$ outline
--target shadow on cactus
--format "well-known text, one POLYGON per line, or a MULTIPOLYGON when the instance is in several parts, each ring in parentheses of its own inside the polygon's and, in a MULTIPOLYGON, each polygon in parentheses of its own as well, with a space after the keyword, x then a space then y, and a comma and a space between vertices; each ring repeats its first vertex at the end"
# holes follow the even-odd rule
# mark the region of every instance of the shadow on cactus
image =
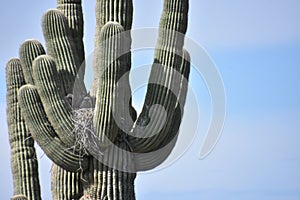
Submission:
POLYGON ((20 48, 20 58, 9 61, 7 65, 7 84, 8 122, 12 153, 12 167, 14 179, 14 200, 23 195, 29 199, 41 199, 34 145, 35 140, 53 162, 52 173, 52 189, 53 199, 135 199, 134 182, 137 172, 155 168, 167 158, 175 145, 182 116, 187 90, 190 65, 188 52, 183 49, 184 37, 187 27, 188 0, 165 0, 159 28, 159 36, 149 79, 143 108, 138 117, 132 105, 129 76, 131 65, 131 32, 133 8, 132 0, 96 0, 96 28, 93 70, 94 79, 89 93, 84 84, 84 70, 83 21, 81 0, 57 0, 57 10, 50 10, 43 16, 42 26, 48 54, 37 40, 27 40, 20 48))

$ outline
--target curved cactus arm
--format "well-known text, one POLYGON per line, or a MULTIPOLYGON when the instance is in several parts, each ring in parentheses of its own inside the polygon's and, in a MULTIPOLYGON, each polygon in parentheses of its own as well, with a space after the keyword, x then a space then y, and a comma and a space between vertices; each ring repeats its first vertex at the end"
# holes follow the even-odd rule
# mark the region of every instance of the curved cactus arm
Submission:
POLYGON ((92 96, 95 96, 97 100, 95 111, 94 122, 96 130, 96 133, 101 133, 100 138, 104 146, 107 144, 106 139, 107 138, 113 141, 117 134, 118 130, 117 126, 121 126, 128 125, 127 114, 118 108, 124 109, 129 107, 130 113, 135 119, 135 111, 131 104, 131 100, 128 102, 125 101, 130 98, 131 91, 129 83, 129 72, 131 65, 131 51, 130 53, 131 39, 130 30, 132 26, 133 8, 132 0, 122 0, 118 1, 110 0, 96 0, 96 23, 95 46, 94 61, 93 65, 95 78, 90 92, 92 96), (123 124, 116 124, 114 114, 118 114, 123 121, 123 124), (120 78, 122 78, 122 84, 118 83, 120 78))
POLYGON ((63 143, 61 141, 56 134, 53 128, 48 120, 36 88, 31 85, 26 85, 21 87, 19 91, 18 98, 25 120, 28 124, 29 129, 32 131, 32 135, 35 140, 40 146, 48 157, 55 163, 61 167, 70 171, 75 172, 82 168, 86 168, 88 164, 86 158, 83 158, 73 152, 73 149, 71 149, 63 143))
POLYGON ((183 71, 180 71, 181 68, 190 68, 186 64, 183 51, 184 37, 187 27, 188 0, 165 0, 163 11, 160 23, 158 44, 155 53, 154 63, 151 70, 150 77, 143 109, 134 126, 132 131, 132 135, 137 137, 131 139, 131 144, 135 152, 139 153, 144 152, 150 152, 155 151, 160 148, 164 141, 172 135, 170 132, 173 126, 177 126, 174 122, 180 123, 181 120, 175 120, 173 116, 176 109, 176 105, 180 102, 180 109, 183 109, 184 102, 181 101, 185 99, 185 93, 180 92, 181 87, 180 83, 183 77, 183 71), (161 105, 160 109, 153 112, 151 111, 153 105, 161 105))
POLYGON ((27 84, 34 84, 34 81, 32 75, 32 63, 36 57, 37 57, 40 55, 46 54, 44 49, 42 45, 39 41, 33 40, 26 40, 21 46, 19 50, 19 55, 24 76, 27 84))
POLYGON ((76 52, 75 59, 79 61, 75 62, 81 65, 84 61, 84 54, 83 33, 84 35, 83 27, 84 23, 83 19, 82 4, 81 6, 82 2, 81 0, 57 0, 57 9, 63 13, 66 17, 68 19, 68 23, 72 38, 73 38, 76 48, 76 52))
POLYGON ((52 199, 57 200, 55 199, 64 200, 79 200, 83 195, 83 190, 81 182, 81 173, 68 172, 62 168, 55 164, 52 165, 51 174, 51 181, 52 199))
MULTIPOLYGON (((166 124, 163 130, 158 134, 167 135, 161 141, 157 141, 157 138, 150 138, 154 140, 148 143, 154 142, 153 141, 157 143, 156 150, 148 153, 144 153, 140 154, 135 152, 134 156, 136 171, 141 171, 150 170, 156 167, 164 161, 170 154, 176 143, 179 129, 181 121, 183 114, 183 106, 185 102, 188 86, 188 80, 190 69, 190 57, 188 52, 184 49, 184 56, 183 54, 184 61, 181 66, 179 72, 182 76, 180 80, 176 79, 176 81, 179 86, 178 98, 176 102, 174 111, 170 120, 166 121, 166 124)), ((143 142, 147 142, 146 138, 143 142)))
POLYGON ((118 57, 120 50, 121 52, 122 43, 120 34, 123 30, 123 27, 119 24, 115 22, 109 22, 104 26, 102 28, 101 35, 102 41, 100 58, 101 60, 101 67, 105 69, 101 75, 98 81, 98 89, 96 101, 96 105, 94 115, 94 124, 96 133, 99 137, 102 146, 106 146, 111 143, 107 140, 109 140, 113 142, 118 133, 118 127, 116 123, 114 118, 113 111, 117 106, 117 99, 115 98, 114 91, 116 90, 119 78, 122 74, 122 59, 118 57))
POLYGON ((75 145, 75 135, 73 132, 72 111, 70 105, 66 101, 64 97, 62 97, 60 89, 61 89, 61 80, 60 80, 56 69, 56 65, 53 59, 50 56, 44 55, 35 59, 33 63, 33 75, 36 86, 47 116, 60 140, 67 146, 71 147, 75 145))
MULTIPOLYGON (((77 54, 76 47, 68 24, 68 20, 65 15, 61 12, 57 10, 50 10, 45 13, 42 19, 42 25, 44 36, 46 42, 47 52, 55 60, 59 77, 62 81, 62 87, 61 91, 63 96, 73 93, 74 85, 78 72, 81 63, 79 63, 75 58, 77 54)), ((83 83, 80 83, 81 90, 82 96, 86 96, 86 92, 83 83)), ((81 79, 78 80, 81 81, 81 79)))
MULTIPOLYGON (((166 137, 162 137, 164 138, 159 146, 156 147, 160 148, 163 147, 169 143, 172 140, 177 137, 177 132, 178 132, 181 121, 183 115, 184 107, 185 102, 187 93, 188 82, 190 67, 190 58, 189 53, 185 50, 183 50, 182 58, 182 62, 179 69, 173 72, 175 72, 175 73, 172 77, 170 84, 176 87, 171 92, 171 94, 167 94, 166 97, 170 95, 172 97, 165 102, 175 102, 174 106, 171 107, 172 111, 170 111, 171 113, 171 118, 166 120, 166 123, 164 127, 161 132, 165 133, 166 137), (172 96, 174 95, 174 91, 176 96, 172 96)), ((147 145, 151 145, 151 141, 150 143, 147 145)), ((155 139, 153 142, 155 143, 155 139)), ((172 86, 169 87, 172 88, 172 86)), ((163 135, 165 134, 160 134, 163 135)), ((156 145, 158 144, 157 142, 156 145)))
POLYGON ((179 89, 177 96, 177 100, 175 106, 173 117, 174 118, 170 121, 173 123, 169 123, 169 127, 167 127, 167 131, 169 132, 168 137, 165 138, 161 145, 162 147, 165 145, 175 137, 177 137, 177 132, 179 131, 179 127, 182 119, 184 110, 183 108, 185 104, 188 88, 188 83, 190 71, 190 56, 187 50, 183 49, 183 54, 182 59, 183 57, 183 62, 180 67, 178 73, 182 75, 181 78, 175 78, 175 82, 174 84, 178 85, 178 89, 179 89))
POLYGON ((9 135, 9 139, 11 148, 11 164, 13 177, 14 189, 14 194, 15 196, 11 199, 41 199, 40 194, 40 188, 38 174, 38 162, 36 156, 36 152, 34 146, 34 141, 25 123, 17 98, 17 94, 20 87, 25 84, 25 80, 23 74, 21 65, 20 60, 15 58, 10 60, 7 64, 6 69, 7 93, 7 110, 9 135))

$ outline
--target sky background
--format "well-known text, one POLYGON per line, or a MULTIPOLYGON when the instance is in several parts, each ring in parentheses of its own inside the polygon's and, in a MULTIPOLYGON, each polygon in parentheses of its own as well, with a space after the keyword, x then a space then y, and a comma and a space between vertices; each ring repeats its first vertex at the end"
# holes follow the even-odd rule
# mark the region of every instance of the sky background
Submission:
MULTIPOLYGON (((184 155, 169 167, 139 174, 136 180, 136 195, 139 200, 163 199, 220 200, 246 200, 250 199, 269 200, 300 200, 300 85, 300 28, 299 21, 300 0, 256 0, 248 1, 230 0, 216 1, 190 0, 189 25, 187 36, 205 48, 218 69, 223 80, 227 99, 226 118, 221 138, 212 153, 203 160, 199 160, 199 151, 210 116, 210 107, 209 94, 205 87, 205 83, 197 73, 192 74, 191 86, 195 91, 200 113, 200 124, 196 138, 184 155)), ((18 48, 23 41, 29 38, 35 38, 44 43, 40 24, 42 15, 47 9, 55 7, 55 0, 44 1, 32 0, 22 1, 13 0, 3 2, 0 11, 0 82, 0 118, 2 122, 0 132, 0 178, 0 199, 10 199, 13 187, 10 166, 10 156, 6 120, 6 106, 5 65, 10 58, 18 56, 18 48)), ((162 0, 140 1, 135 0, 134 21, 133 28, 152 27, 157 27, 162 9, 162 0)), ((87 56, 93 51, 94 23, 94 0, 84 1, 85 31, 85 45, 87 56)), ((43 199, 51 199, 50 190, 50 163, 46 156, 39 151, 40 175, 43 199)), ((194 114, 188 100, 185 114, 186 122, 194 114)), ((136 94, 136 106, 140 105, 143 90, 138 90, 136 94)), ((181 129, 181 134, 188 134, 189 121, 181 129)), ((149 64, 147 57, 144 64, 149 64)), ((133 64, 138 65, 139 60, 133 64)))

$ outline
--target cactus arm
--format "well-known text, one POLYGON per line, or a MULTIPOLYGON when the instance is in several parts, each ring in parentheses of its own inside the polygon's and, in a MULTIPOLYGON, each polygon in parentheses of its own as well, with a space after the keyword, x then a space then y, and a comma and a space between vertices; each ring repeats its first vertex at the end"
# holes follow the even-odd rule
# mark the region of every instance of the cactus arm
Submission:
MULTIPOLYGON (((168 156, 171 152, 176 143, 177 138, 180 124, 183 115, 183 111, 182 106, 184 105, 186 97, 188 84, 187 80, 188 80, 190 69, 190 60, 189 53, 184 49, 184 57, 183 55, 184 61, 182 65, 181 65, 179 73, 183 75, 179 81, 180 82, 176 81, 180 88, 178 95, 178 100, 175 106, 174 113, 171 119, 167 123, 164 130, 167 136, 156 147, 157 150, 149 153, 138 154, 134 154, 134 156, 136 171, 141 171, 150 170, 156 167, 164 161, 168 156)), ((155 142, 155 137, 154 140, 155 142)))
POLYGON ((160 21, 160 25, 158 41, 158 48, 165 47, 170 50, 170 46, 171 47, 179 48, 183 46, 184 41, 184 37, 180 37, 180 35, 175 36, 177 35, 175 33, 177 32, 183 34, 185 34, 187 30, 188 18, 189 0, 164 0, 164 4, 163 11, 160 21), (176 31, 176 32, 172 32, 172 31, 176 31))
POLYGON ((180 123, 183 115, 184 110, 183 107, 185 103, 188 89, 188 83, 190 71, 190 56, 187 50, 183 49, 183 62, 178 72, 182 75, 180 79, 175 78, 176 83, 179 80, 179 81, 180 82, 174 84, 178 84, 179 88, 177 99, 174 111, 173 119, 172 122, 174 123, 169 123, 169 127, 166 128, 169 132, 168 137, 166 137, 161 146, 163 146, 171 140, 176 136, 177 138, 177 133, 179 130, 180 123))
MULTIPOLYGON (((152 67, 149 79, 149 83, 147 90, 146 97, 143 109, 134 126, 131 134, 144 138, 132 138, 131 143, 135 152, 151 152, 160 148, 163 141, 170 136, 169 130, 174 124, 174 122, 180 123, 181 120, 174 120, 173 116, 176 105, 183 94, 180 95, 180 85, 179 81, 183 75, 180 71, 181 66, 189 67, 184 64, 184 56, 183 49, 184 37, 187 27, 188 0, 181 0, 177 1, 173 0, 169 1, 165 0, 164 5, 163 12, 160 23, 159 38, 155 54, 154 63, 152 67), (150 122, 149 114, 151 107, 156 104, 163 106, 164 110, 159 111, 154 113, 150 122), (168 88, 173 88, 172 91, 168 88), (167 116, 164 116, 166 111, 167 116)), ((184 108, 182 104, 180 108, 184 108)))
POLYGON ((57 0, 57 9, 63 13, 66 17, 68 19, 68 23, 72 38, 73 38, 74 42, 76 45, 76 53, 75 60, 76 58, 78 64, 81 65, 84 60, 84 53, 83 34, 84 34, 83 30, 83 26, 84 22, 83 19, 82 4, 81 6, 82 1, 80 0, 57 0))
POLYGON ((47 116, 60 140, 66 145, 70 147, 75 146, 75 136, 73 132, 73 123, 71 117, 72 113, 70 106, 61 95, 60 89, 61 81, 58 76, 56 69, 56 65, 53 59, 49 56, 44 55, 38 57, 33 63, 33 70, 34 80, 47 116))
POLYGON ((63 143, 69 146, 74 146, 75 142, 75 138, 72 132, 73 128, 71 118, 71 109, 65 102, 65 100, 61 97, 59 89, 63 87, 60 85, 61 81, 59 80, 58 75, 56 71, 56 66, 53 60, 47 56, 44 55, 39 57, 38 56, 43 54, 44 50, 41 44, 37 41, 29 41, 31 40, 25 42, 21 45, 20 52, 21 63, 24 63, 23 69, 25 68, 27 72, 25 76, 25 79, 35 82, 37 87, 45 109, 47 115, 56 132, 60 138, 63 143))
POLYGON ((68 25, 68 21, 65 15, 57 10, 50 10, 45 13, 42 19, 42 26, 47 48, 47 52, 49 56, 53 57, 56 63, 59 76, 62 82, 62 95, 67 96, 65 95, 73 93, 73 88, 76 77, 81 63, 77 63, 75 58, 76 54, 76 49, 75 44, 72 38, 71 32, 68 25))
POLYGON ((25 120, 28 124, 29 129, 32 131, 32 135, 35 140, 41 147, 47 156, 55 163, 65 169, 76 172, 81 168, 85 168, 87 165, 87 160, 74 153, 72 149, 64 144, 60 140, 57 136, 53 128, 48 120, 36 88, 31 85, 26 85, 21 87, 19 91, 18 98, 25 120))
MULTIPOLYGON (((52 175, 52 193, 53 199, 79 199, 83 194, 83 190, 82 185, 80 179, 80 172, 70 172, 65 170, 54 163, 51 169, 52 175)), ((24 73, 25 79, 28 80, 32 80, 32 82, 26 82, 32 84, 34 83, 33 74, 33 69, 32 64, 35 59, 40 55, 45 54, 44 48, 38 41, 34 40, 26 40, 21 46, 19 52, 23 71, 28 70, 28 73, 24 73)), ((55 77, 59 77, 56 74, 55 77)))
MULTIPOLYGON (((111 0, 97 0, 96 3, 96 31, 98 31, 98 33, 106 23, 110 21, 117 22, 123 27, 125 31, 130 30, 132 26, 133 12, 133 5, 132 0, 117 0, 119 1, 111 0)), ((94 43, 97 44, 97 42, 94 43)), ((97 37, 97 32, 96 35, 97 37)))
POLYGON ((131 38, 130 31, 132 24, 133 7, 132 0, 122 0, 118 1, 108 0, 96 0, 96 23, 95 46, 94 63, 93 63, 95 79, 91 91, 91 95, 97 96, 96 110, 94 120, 97 134, 104 130, 100 139, 105 145, 105 135, 108 136, 106 132, 110 132, 108 139, 113 139, 118 132, 114 120, 115 117, 112 112, 116 113, 126 121, 126 113, 117 108, 124 108, 129 106, 131 114, 134 115, 135 111, 130 102, 125 102, 126 95, 130 95, 131 91, 129 83, 129 72, 131 65, 131 54, 130 50, 131 42, 131 38), (118 82, 121 77, 126 82, 118 83, 118 82), (128 93, 120 96, 120 92, 128 93), (121 96, 125 99, 117 98, 121 96), (109 131, 109 129, 113 129, 113 131, 109 131), (124 106, 120 106, 121 103, 124 106))
MULTIPOLYGON (((90 92, 92 96, 96 96, 97 89, 98 85, 98 80, 103 72, 104 68, 99 66, 101 66, 100 51, 102 39, 101 38, 101 31, 103 26, 108 22, 117 22, 123 27, 124 31, 130 31, 132 26, 133 12, 133 5, 132 0, 121 0, 117 1, 113 0, 96 0, 96 6, 95 10, 96 16, 96 22, 95 39, 94 41, 95 45, 93 69, 95 78, 93 82, 92 87, 90 92)), ((128 59, 131 60, 129 52, 128 59)), ((130 35, 129 38, 131 40, 130 35)))
POLYGON ((119 79, 122 74, 122 59, 118 58, 119 52, 122 46, 120 33, 123 31, 123 27, 119 24, 115 22, 109 22, 104 26, 102 27, 101 36, 103 43, 101 46, 101 52, 100 56, 101 61, 101 65, 105 70, 101 75, 101 77, 98 81, 98 89, 96 101, 96 105, 94 115, 94 124, 96 133, 99 137, 102 146, 107 146, 109 143, 108 139, 113 142, 118 133, 118 127, 114 120, 113 110, 117 107, 117 101, 115 97, 114 92, 116 89, 119 79))
MULTIPOLYGON (((129 90, 129 83, 125 86, 118 83, 119 79, 126 73, 129 67, 126 55, 119 57, 123 49, 128 47, 124 47, 123 42, 128 42, 123 40, 122 34, 124 31, 123 27, 118 22, 108 22, 102 27, 101 34, 101 42, 102 40, 100 57, 101 61, 101 66, 105 69, 98 80, 98 88, 95 111, 94 114, 94 123, 95 131, 101 143, 101 145, 106 147, 104 154, 101 158, 100 162, 96 159, 97 155, 92 154, 100 152, 89 152, 96 157, 92 160, 91 169, 85 175, 91 181, 85 185, 84 195, 86 198, 99 199, 111 199, 115 200, 124 199, 135 199, 134 187, 133 187, 136 174, 127 172, 128 168, 131 167, 130 171, 134 173, 134 163, 132 157, 127 152, 131 151, 128 145, 123 139, 124 134, 119 128, 115 121, 115 117, 113 113, 120 103, 124 105, 126 98, 121 100, 117 98, 120 87, 127 87, 129 90), (116 145, 125 150, 117 153, 113 145, 116 145), (124 171, 120 170, 117 166, 124 166, 124 171), (96 170, 96 173, 92 174, 90 173, 96 170), (108 166, 105 165, 109 162, 108 166), (112 145, 108 144, 115 143, 112 145), (111 166, 116 166, 115 168, 111 166)), ((125 113, 117 113, 122 115, 125 113)))
POLYGON ((7 91, 7 114, 8 118, 9 138, 11 149, 11 164, 13 177, 14 189, 14 197, 11 199, 41 199, 40 194, 40 188, 38 176, 38 164, 36 156, 36 152, 34 146, 34 141, 24 121, 17 97, 17 94, 20 87, 25 84, 25 80, 23 74, 21 64, 19 59, 11 59, 7 64, 6 69, 7 91), (22 195, 25 198, 21 198, 22 195))
POLYGON ((23 73, 27 84, 34 84, 34 81, 32 75, 32 63, 37 56, 45 54, 45 51, 41 43, 35 40, 26 40, 21 46, 19 50, 19 55, 21 63, 23 73))
MULTIPOLYGON (((178 128, 175 132, 169 131, 174 129, 175 127, 179 128, 179 127, 183 113, 183 107, 185 102, 186 92, 186 88, 183 88, 183 84, 187 85, 188 78, 185 78, 183 74, 189 67, 189 60, 185 60, 185 56, 184 52, 180 59, 178 59, 178 62, 182 62, 180 65, 182 70, 178 69, 179 71, 172 69, 168 73, 161 72, 160 75, 163 74, 163 77, 169 77, 165 81, 164 85, 168 85, 168 88, 172 88, 174 86, 173 90, 166 89, 166 88, 155 85, 152 85, 157 88, 156 92, 160 95, 152 102, 148 103, 146 97, 146 103, 152 105, 156 103, 160 105, 163 105, 167 113, 168 113, 163 125, 161 130, 158 129, 159 119, 163 118, 161 113, 157 112, 157 118, 158 120, 154 127, 149 129, 154 131, 158 131, 158 134, 153 137, 150 141, 145 140, 143 144, 142 144, 144 148, 150 148, 150 150, 153 146, 157 146, 154 148, 160 148, 167 144, 167 143, 163 141, 170 141, 177 133, 178 128)), ((174 54, 170 56, 175 58, 179 56, 174 54)), ((158 72, 161 70, 157 70, 158 72)))

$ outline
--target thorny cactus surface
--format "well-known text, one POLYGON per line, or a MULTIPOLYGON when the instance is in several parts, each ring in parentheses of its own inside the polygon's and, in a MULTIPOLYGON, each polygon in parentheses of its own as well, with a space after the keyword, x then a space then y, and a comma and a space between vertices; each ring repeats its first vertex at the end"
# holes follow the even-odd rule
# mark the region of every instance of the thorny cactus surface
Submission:
POLYGON ((9 61, 7 65, 7 108, 11 151, 12 169, 14 180, 14 199, 41 199, 35 150, 33 145, 35 140, 53 162, 52 173, 52 187, 53 199, 99 199, 130 200, 135 199, 134 182, 137 171, 148 170, 157 166, 167 158, 175 144, 183 112, 190 66, 188 52, 183 49, 184 37, 187 27, 188 0, 165 0, 159 28, 159 37, 147 88, 146 99, 141 113, 137 118, 136 113, 131 104, 131 91, 129 83, 129 74, 131 66, 131 37, 130 32, 132 24, 133 8, 132 0, 96 0, 96 28, 94 62, 94 79, 91 90, 87 92, 83 83, 84 71, 83 20, 81 0, 57 0, 57 10, 50 10, 43 16, 42 26, 48 54, 37 40, 29 40, 21 45, 19 59, 15 58, 9 61), (165 109, 154 109, 158 105, 165 109))

